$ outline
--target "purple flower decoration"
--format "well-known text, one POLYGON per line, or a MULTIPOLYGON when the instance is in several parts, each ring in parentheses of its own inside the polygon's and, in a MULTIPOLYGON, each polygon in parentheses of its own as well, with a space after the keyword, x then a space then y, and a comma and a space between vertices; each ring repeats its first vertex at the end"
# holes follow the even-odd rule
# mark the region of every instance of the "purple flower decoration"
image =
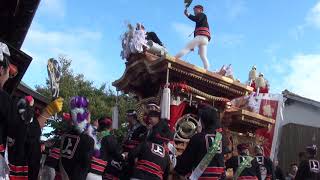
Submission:
POLYGON ((80 123, 83 121, 88 119, 89 113, 90 112, 86 111, 82 114, 81 113, 77 113, 77 122, 80 123))
POLYGON ((88 108, 89 102, 87 98, 85 97, 80 96, 77 96, 73 97, 70 101, 70 107, 71 109, 78 108, 88 108))

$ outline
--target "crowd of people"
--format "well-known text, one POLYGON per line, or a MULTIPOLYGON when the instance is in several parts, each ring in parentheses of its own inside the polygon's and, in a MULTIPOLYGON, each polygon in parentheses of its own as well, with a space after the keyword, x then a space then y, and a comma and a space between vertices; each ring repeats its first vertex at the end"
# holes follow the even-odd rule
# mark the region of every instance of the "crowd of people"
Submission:
MULTIPOLYGON (((61 98, 56 99, 40 112, 34 111, 34 99, 30 96, 26 96, 15 103, 3 89, 4 85, 12 75, 10 71, 10 57, 7 53, 0 60, 0 97, 1 101, 0 116, 0 146, 1 178, 5 180, 8 173, 11 179, 26 179, 35 180, 39 178, 52 180, 57 179, 83 180, 88 179, 102 179, 106 180, 123 179, 140 180, 138 179, 156 180, 169 179, 173 177, 184 179, 226 179, 226 169, 233 169, 233 179, 283 179, 279 166, 275 168, 270 158, 264 156, 263 148, 255 145, 254 154, 250 155, 249 144, 241 144, 237 145, 238 155, 225 160, 225 155, 231 152, 225 144, 225 139, 222 133, 223 129, 220 123, 221 113, 211 105, 203 105, 198 108, 198 116, 201 122, 202 130, 191 138, 185 150, 180 156, 176 156, 176 152, 173 139, 173 132, 169 129, 167 119, 161 119, 161 110, 157 104, 149 104, 146 112, 147 126, 142 125, 137 118, 137 113, 133 110, 127 111, 128 132, 124 142, 120 144, 112 133, 112 120, 108 117, 103 117, 96 121, 90 122, 89 101, 86 97, 74 96, 69 103, 70 115, 68 122, 68 130, 64 132, 50 149, 42 167, 40 166, 41 152, 40 137, 42 128, 49 117, 61 111, 63 103, 61 98), (8 160, 4 159, 7 155, 8 160)), ((306 148, 306 156, 302 153, 299 167, 294 163, 286 179, 307 180, 319 179, 319 161, 315 159, 317 147, 313 145, 306 148)))
MULTIPOLYGON (((201 123, 202 130, 191 138, 182 154, 178 156, 175 148, 174 133, 168 126, 168 119, 161 119, 161 110, 158 104, 147 104, 146 126, 139 121, 135 110, 127 110, 128 131, 123 142, 119 142, 112 130, 112 119, 106 116, 91 122, 88 98, 81 96, 74 96, 69 103, 69 118, 65 118, 68 128, 56 139, 45 158, 41 164, 41 146, 40 141, 41 129, 49 118, 62 110, 63 98, 57 98, 45 108, 39 112, 35 111, 33 98, 29 95, 14 102, 3 87, 10 77, 15 75, 11 70, 9 49, 3 44, 0 59, 0 171, 0 179, 25 180, 53 180, 57 179, 68 180, 151 180, 181 179, 200 180, 221 180, 228 179, 227 170, 231 169, 233 179, 242 180, 274 180, 278 179, 313 180, 320 180, 320 164, 316 157, 317 147, 313 145, 306 147, 305 157, 302 152, 299 164, 292 164, 286 178, 278 165, 265 155, 262 147, 254 144, 254 154, 250 153, 250 144, 242 143, 237 145, 237 154, 228 159, 224 158, 233 151, 227 147, 221 124, 221 111, 208 104, 201 104, 198 108, 196 113, 201 123)), ((207 70, 209 65, 206 55, 206 50, 210 37, 209 27, 206 16, 203 12, 204 8, 199 5, 194 7, 195 15, 191 15, 185 10, 185 15, 191 20, 196 22, 195 37, 176 57, 181 57, 199 45, 200 55, 207 70)))

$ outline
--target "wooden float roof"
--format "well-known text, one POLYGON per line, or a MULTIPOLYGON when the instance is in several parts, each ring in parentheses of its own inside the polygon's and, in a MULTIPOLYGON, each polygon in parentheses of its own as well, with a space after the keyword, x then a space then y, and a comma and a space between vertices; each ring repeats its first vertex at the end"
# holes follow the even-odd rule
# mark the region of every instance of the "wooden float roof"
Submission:
POLYGON ((36 108, 43 109, 50 103, 50 99, 46 97, 34 90, 23 82, 24 81, 21 81, 13 95, 13 96, 17 98, 21 98, 25 96, 31 95, 34 98, 35 102, 35 106, 36 108))
POLYGON ((6 43, 9 48, 11 56, 11 63, 18 67, 18 73, 16 77, 12 79, 9 79, 5 86, 5 90, 11 94, 15 91, 32 60, 32 57, 20 50, 33 19, 38 7, 40 0, 2 0, 0 7, 0 23, 1 21, 0 30, 0 42, 6 43))
POLYGON ((38 7, 40 0, 1 0, 0 9, 0 23, 1 21, 0 30, 0 38, 10 44, 16 49, 20 49, 22 45, 31 24, 38 7))
MULTIPOLYGON (((11 44, 7 43, 8 46, 11 54, 11 58, 10 63, 14 64, 18 69, 18 74, 13 78, 9 79, 6 83, 4 87, 5 90, 11 94, 15 91, 20 82, 29 66, 33 58, 26 54, 22 51, 13 47, 11 44)), ((0 42, 5 42, 0 39, 0 42)))
POLYGON ((247 132, 248 129, 253 130, 255 130, 261 128, 268 128, 269 125, 275 124, 275 120, 271 118, 266 117, 257 113, 252 112, 242 109, 235 108, 231 108, 231 109, 226 111, 225 114, 231 118, 231 121, 229 125, 228 125, 230 129, 239 132, 244 131, 242 132, 247 132))
POLYGON ((169 70, 169 82, 181 82, 193 87, 210 95, 224 97, 231 99, 245 95, 253 91, 252 87, 239 83, 232 79, 206 70, 168 55, 160 57, 147 52, 143 52, 145 53, 132 55, 128 60, 124 74, 120 79, 112 83, 117 89, 126 93, 134 93, 141 97, 146 97, 155 96, 159 91, 159 86, 165 84, 167 70, 169 70))

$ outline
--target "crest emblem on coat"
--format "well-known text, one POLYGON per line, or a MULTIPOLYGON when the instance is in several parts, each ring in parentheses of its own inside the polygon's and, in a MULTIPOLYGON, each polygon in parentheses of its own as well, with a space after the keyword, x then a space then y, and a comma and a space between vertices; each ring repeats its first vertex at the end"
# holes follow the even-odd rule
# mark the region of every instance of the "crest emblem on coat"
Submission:
POLYGON ((164 157, 165 155, 165 150, 163 146, 153 143, 152 142, 152 146, 151 151, 152 153, 161 157, 164 157))
POLYGON ((80 139, 80 137, 73 135, 68 134, 64 135, 62 139, 61 156, 68 159, 72 159, 79 143, 80 139))
POLYGON ((315 173, 319 173, 320 171, 320 164, 318 160, 309 160, 309 163, 310 171, 315 173))

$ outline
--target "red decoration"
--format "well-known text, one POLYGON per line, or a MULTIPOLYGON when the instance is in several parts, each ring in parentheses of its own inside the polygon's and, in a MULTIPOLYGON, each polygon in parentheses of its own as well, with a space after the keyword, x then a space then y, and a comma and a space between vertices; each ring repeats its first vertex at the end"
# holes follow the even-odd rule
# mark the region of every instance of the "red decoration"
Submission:
POLYGON ((270 130, 267 128, 264 128, 256 130, 256 138, 259 144, 263 147, 264 151, 264 155, 268 157, 269 155, 270 157, 271 151, 272 142, 273 136, 273 130, 274 129, 270 130))
POLYGON ((175 125, 178 119, 182 116, 187 105, 187 103, 185 102, 183 102, 179 105, 171 105, 170 110, 170 117, 169 124, 168 124, 171 130, 174 131, 175 125))
POLYGON ((273 119, 276 120, 278 105, 278 101, 272 100, 262 99, 261 101, 259 114, 261 114, 262 115, 273 119))
POLYGON ((71 115, 68 113, 63 113, 63 120, 64 120, 68 121, 71 120, 71 115))

